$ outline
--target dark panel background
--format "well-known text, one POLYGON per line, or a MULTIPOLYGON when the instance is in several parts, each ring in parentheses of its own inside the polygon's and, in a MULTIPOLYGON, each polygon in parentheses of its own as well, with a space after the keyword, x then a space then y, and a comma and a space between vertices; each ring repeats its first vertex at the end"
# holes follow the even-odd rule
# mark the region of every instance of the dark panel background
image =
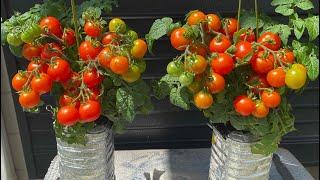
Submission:
MULTIPOLYGON (((168 100, 158 101, 154 100, 155 109, 149 116, 138 115, 125 134, 117 135, 115 141, 116 145, 116 149, 136 149, 159 148, 189 148, 210 147, 211 131, 206 125, 206 121, 202 114, 196 110, 184 111, 171 105, 168 100)), ((224 16, 236 16, 236 0, 221 1, 201 0, 179 0, 175 1, 169 0, 119 0, 119 8, 114 8, 112 15, 107 15, 108 18, 115 17, 120 17, 124 19, 128 25, 134 29, 143 37, 155 19, 166 16, 172 17, 176 20, 183 20, 184 14, 193 9, 200 9, 206 12, 219 12, 224 16)), ((319 81, 310 83, 303 95, 290 95, 290 101, 293 105, 294 111, 296 118, 296 127, 297 131, 289 134, 282 141, 281 146, 289 149, 305 166, 319 165, 319 81)), ((56 154, 56 144, 50 114, 43 110, 40 114, 32 114, 22 112, 20 107, 16 105, 16 109, 18 116, 19 126, 28 168, 30 178, 39 178, 43 177, 52 159, 56 154)), ((166 37, 156 43, 155 52, 156 56, 147 55, 146 59, 148 68, 144 74, 144 78, 148 80, 153 79, 158 79, 161 75, 165 74, 166 64, 178 53, 170 47, 170 43, 166 37)), ((29 0, 1 0, 1 11, 2 18, 6 19, 15 10, 23 11, 28 9, 35 3, 41 1, 29 0)), ((9 75, 11 78, 17 70, 25 67, 25 60, 19 59, 12 56, 6 46, 5 53, 9 75)), ((274 13, 274 8, 269 5, 271 1, 264 1, 260 0, 260 10, 281 21, 287 21, 274 13)), ((251 1, 245 1, 244 6, 247 10, 253 8, 253 0, 251 1)), ((54 103, 53 97, 48 96, 44 97, 45 102, 52 104, 54 103)), ((314 0, 316 6, 315 11, 318 15, 319 2, 314 0)), ((17 96, 13 92, 13 96, 17 101, 17 96)))

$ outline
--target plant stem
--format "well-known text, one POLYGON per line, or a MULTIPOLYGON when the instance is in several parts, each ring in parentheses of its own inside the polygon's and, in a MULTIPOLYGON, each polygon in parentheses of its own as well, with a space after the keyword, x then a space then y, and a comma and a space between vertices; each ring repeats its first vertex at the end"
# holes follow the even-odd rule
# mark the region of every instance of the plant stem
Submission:
POLYGON ((237 22, 238 20, 237 27, 237 32, 239 30, 240 20, 241 7, 242 1, 240 0, 238 0, 238 9, 237 20, 238 18, 237 22))
POLYGON ((72 15, 74 24, 75 32, 76 39, 77 49, 79 46, 79 37, 78 26, 78 22, 76 8, 75 0, 71 0, 72 15))
POLYGON ((255 0, 255 8, 256 22, 256 39, 258 39, 259 33, 259 24, 258 9, 258 4, 257 0, 255 0))

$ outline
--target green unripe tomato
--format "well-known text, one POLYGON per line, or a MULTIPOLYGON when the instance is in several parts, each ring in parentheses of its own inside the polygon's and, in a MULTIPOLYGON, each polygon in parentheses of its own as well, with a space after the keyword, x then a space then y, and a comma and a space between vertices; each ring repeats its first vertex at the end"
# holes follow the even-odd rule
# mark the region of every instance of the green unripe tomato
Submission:
POLYGON ((32 24, 30 27, 23 32, 21 34, 21 40, 26 43, 32 43, 35 39, 39 37, 42 31, 41 30, 41 29, 38 24, 32 24))
POLYGON ((113 18, 109 23, 109 31, 111 32, 115 32, 122 33, 122 34, 126 32, 126 25, 124 21, 122 19, 118 18, 113 18))
POLYGON ((193 74, 189 72, 183 72, 179 77, 179 83, 180 81, 181 85, 186 86, 190 85, 193 81, 194 79, 194 74, 193 74))
POLYGON ((127 72, 128 73, 126 73, 122 75, 121 76, 123 80, 129 83, 131 83, 137 81, 140 77, 141 75, 139 67, 135 65, 132 65, 127 72))
POLYGON ((7 35, 7 41, 9 45, 16 46, 20 46, 23 42, 20 38, 20 36, 16 34, 10 33, 7 35))
POLYGON ((140 61, 139 59, 136 63, 136 64, 139 68, 140 72, 141 73, 145 72, 146 68, 146 61, 142 59, 140 61))
POLYGON ((137 39, 138 39, 138 35, 135 31, 131 30, 128 30, 126 33, 127 36, 133 41, 137 39))
POLYGON ((285 83, 289 88, 294 89, 299 89, 305 85, 307 76, 306 70, 303 65, 295 64, 286 72, 285 83))
POLYGON ((166 69, 168 74, 174 76, 180 76, 182 74, 183 70, 183 68, 182 63, 181 63, 177 61, 172 61, 168 64, 166 69))

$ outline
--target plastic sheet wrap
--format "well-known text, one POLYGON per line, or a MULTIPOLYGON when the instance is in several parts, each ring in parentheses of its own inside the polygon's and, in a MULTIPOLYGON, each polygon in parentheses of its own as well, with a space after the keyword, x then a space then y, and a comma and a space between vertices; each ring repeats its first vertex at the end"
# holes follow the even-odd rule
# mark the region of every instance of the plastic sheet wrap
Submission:
POLYGON ((57 144, 58 154, 60 159, 59 166, 60 180, 115 180, 114 171, 114 150, 113 133, 110 127, 104 126, 97 126, 91 131, 87 133, 87 142, 85 146, 77 144, 69 144, 64 142, 57 138, 57 144))
POLYGON ((272 159, 272 155, 267 156, 256 154, 251 153, 250 145, 255 142, 254 138, 249 135, 251 134, 243 134, 240 132, 235 131, 228 134, 226 138, 221 135, 218 130, 213 127, 213 143, 211 149, 211 155, 209 175, 209 180, 240 180, 244 179, 249 180, 265 180, 269 179, 269 173, 271 165, 272 159))

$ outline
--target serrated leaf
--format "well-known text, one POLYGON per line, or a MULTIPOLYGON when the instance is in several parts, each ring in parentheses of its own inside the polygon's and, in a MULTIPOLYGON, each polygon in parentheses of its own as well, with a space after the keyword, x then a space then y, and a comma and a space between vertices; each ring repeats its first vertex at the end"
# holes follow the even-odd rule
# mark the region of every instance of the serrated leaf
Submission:
POLYGON ((281 5, 276 8, 275 11, 276 12, 285 16, 289 16, 293 14, 294 12, 294 11, 291 7, 291 5, 287 5, 287 4, 285 5, 281 5))
POLYGON ((298 18, 294 20, 292 20, 294 28, 294 33, 297 39, 300 39, 302 36, 304 32, 305 28, 305 23, 302 19, 298 18))
POLYGON ((313 17, 309 17, 305 19, 305 25, 308 31, 309 36, 309 40, 311 41, 316 39, 318 37, 319 33, 319 16, 311 16, 313 17))
POLYGON ((154 41, 157 40, 163 36, 166 35, 170 27, 170 26, 173 22, 172 18, 168 17, 163 17, 165 18, 155 20, 155 21, 152 25, 150 29, 148 34, 145 36, 148 46, 149 52, 152 53, 152 49, 154 41))
POLYGON ((172 88, 170 92, 170 102, 175 105, 185 110, 189 110, 190 108, 190 102, 187 89, 184 87, 179 87, 177 88, 172 88))
POLYGON ((295 4, 297 7, 303 10, 308 10, 314 8, 313 3, 309 0, 303 0, 295 4))
MULTIPOLYGON (((240 21, 240 26, 243 28, 247 28, 245 29, 249 28, 254 29, 256 28, 256 20, 255 13, 252 11, 243 11, 241 12, 240 21)), ((260 18, 259 19, 259 28, 263 27, 264 25, 264 20, 260 18)))
POLYGON ((309 57, 305 64, 307 68, 307 72, 309 79, 313 81, 316 80, 319 74, 319 60, 314 52, 312 52, 309 56, 309 57))
POLYGON ((121 116, 121 118, 127 121, 132 122, 134 118, 135 114, 134 107, 135 109, 134 103, 134 99, 131 93, 127 90, 123 88, 119 88, 116 93, 116 105, 118 112, 121 116))
POLYGON ((157 82, 159 81, 153 81, 152 84, 153 93, 157 99, 162 99, 169 95, 170 93, 170 87, 167 82, 161 81, 157 82))
POLYGON ((272 0, 271 5, 273 6, 282 5, 291 4, 295 1, 293 0, 272 0))

